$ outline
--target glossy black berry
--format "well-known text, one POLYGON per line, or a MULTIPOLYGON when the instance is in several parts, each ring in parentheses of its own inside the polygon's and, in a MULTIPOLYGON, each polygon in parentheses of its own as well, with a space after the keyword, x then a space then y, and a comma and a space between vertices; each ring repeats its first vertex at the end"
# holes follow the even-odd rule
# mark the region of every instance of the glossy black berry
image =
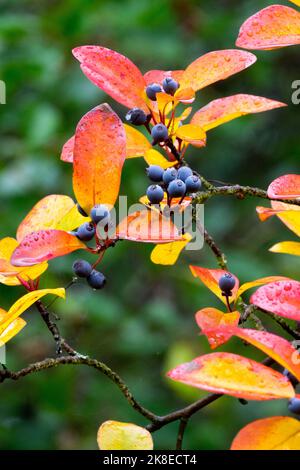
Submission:
POLYGON ((295 414, 296 414, 300 415, 300 399, 298 398, 291 398, 289 401, 288 407, 289 411, 295 414))
POLYGON ((171 95, 174 95, 176 91, 179 87, 179 83, 171 77, 167 77, 163 80, 162 85, 165 92, 171 95))
POLYGON ((179 168, 178 173, 178 179, 180 179, 185 182, 187 178, 193 175, 193 174, 192 170, 188 167, 186 166, 182 166, 184 167, 179 168))
POLYGON ((141 126, 139 125, 144 125, 147 121, 147 116, 145 112, 142 109, 138 108, 132 108, 132 109, 128 111, 125 117, 126 121, 134 125, 141 126))
POLYGON ((291 382, 293 386, 296 386, 299 382, 298 380, 289 370, 285 369, 284 368, 283 375, 287 377, 290 382, 291 382))
POLYGON ((97 224, 98 223, 104 220, 107 224, 110 220, 110 214, 109 210, 106 205, 102 204, 96 204, 92 209, 90 215, 93 222, 97 224))
POLYGON ((193 193, 199 191, 201 188, 201 181, 199 177, 195 175, 190 175, 192 176, 188 176, 185 181, 186 187, 188 193, 193 193))
POLYGON ((163 182, 167 185, 172 181, 176 179, 177 177, 177 170, 173 168, 169 168, 165 170, 163 174, 163 182))
POLYGON ((85 278, 89 276, 90 275, 92 271, 92 267, 90 263, 84 260, 80 259, 81 260, 77 260, 74 262, 72 267, 74 272, 76 276, 85 278))
POLYGON ((79 203, 76 204, 78 212, 83 216, 86 217, 88 217, 88 215, 84 210, 79 204, 79 203))
POLYGON ((229 273, 224 273, 219 280, 219 287, 224 294, 230 295, 232 290, 234 287, 236 283, 235 278, 229 273))
POLYGON ((162 188, 158 185, 153 185, 149 186, 146 193, 149 200, 151 204, 157 204, 161 202, 163 200, 164 196, 164 192, 162 188))
POLYGON ((159 165, 151 165, 146 169, 147 175, 151 181, 156 182, 161 182, 163 177, 164 171, 159 165))
POLYGON ((162 91, 162 89, 160 85, 156 83, 155 83, 148 85, 146 88, 146 94, 149 99, 153 101, 156 101, 156 95, 157 93, 162 91))
POLYGON ((80 240, 85 241, 89 241, 94 237, 95 233, 95 229, 92 223, 83 223, 78 229, 76 233, 76 235, 80 240))
POLYGON ((185 195, 186 191, 186 187, 185 183, 181 180, 180 179, 176 179, 172 181, 171 181, 169 185, 167 190, 169 195, 171 198, 176 197, 181 197, 185 195))
POLYGON ((90 286, 94 289, 101 289, 105 286, 106 282, 106 279, 104 275, 100 272, 96 270, 92 270, 91 274, 87 277, 87 281, 90 286))
POLYGON ((158 143, 159 142, 163 142, 167 140, 168 138, 168 131, 167 127, 163 124, 157 124, 152 128, 151 133, 151 135, 153 139, 152 145, 154 145, 158 143))

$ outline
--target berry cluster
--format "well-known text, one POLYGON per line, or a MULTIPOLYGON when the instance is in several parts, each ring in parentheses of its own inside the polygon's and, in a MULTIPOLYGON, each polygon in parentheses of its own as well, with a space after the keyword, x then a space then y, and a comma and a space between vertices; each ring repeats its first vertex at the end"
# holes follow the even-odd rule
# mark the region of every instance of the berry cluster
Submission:
MULTIPOLYGON (((102 227, 107 228, 110 221, 110 213, 108 207, 102 204, 98 204, 93 207, 90 213, 91 222, 86 222, 79 226, 74 235, 82 241, 91 241, 95 237, 97 224, 101 224, 102 227)), ((94 269, 89 262, 80 259, 73 263, 73 271, 76 276, 83 278, 85 278, 90 286, 95 289, 102 289, 106 282, 105 276, 100 272, 94 269)), ((80 214, 86 217, 89 215, 77 204, 77 208, 80 214)))
POLYGON ((146 171, 148 176, 152 183, 148 188, 146 194, 151 204, 158 204, 164 199, 164 190, 166 191, 169 199, 176 198, 184 198, 185 194, 194 193, 201 189, 201 181, 199 177, 193 174, 193 172, 189 167, 185 166, 180 167, 178 171, 174 168, 169 168, 165 170, 157 165, 150 165, 146 171))

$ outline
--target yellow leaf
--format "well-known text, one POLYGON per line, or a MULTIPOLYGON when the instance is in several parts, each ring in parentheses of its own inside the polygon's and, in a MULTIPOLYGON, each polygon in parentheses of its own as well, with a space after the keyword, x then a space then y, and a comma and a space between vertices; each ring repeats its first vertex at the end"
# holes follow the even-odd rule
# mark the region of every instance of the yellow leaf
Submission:
POLYGON ((149 149, 151 149, 151 145, 145 136, 141 132, 134 128, 126 124, 124 124, 125 131, 126 135, 126 158, 132 158, 144 156, 145 152, 149 149))
POLYGON ((187 125, 180 126, 176 131, 176 137, 182 140, 187 143, 189 143, 197 147, 202 147, 206 145, 206 134, 204 130, 199 126, 192 124, 185 124, 187 125))
POLYGON ((179 162, 175 161, 168 161, 161 153, 154 149, 147 149, 145 153, 144 158, 148 165, 158 165, 160 166, 164 169, 171 167, 177 164, 179 162))
POLYGON ((275 416, 257 420, 247 425, 241 429, 234 439, 231 446, 231 450, 300 450, 300 422, 294 418, 279 416, 275 416))
POLYGON ((126 423, 114 421, 106 421, 99 428, 97 436, 97 440, 100 450, 153 450, 153 441, 150 432, 144 428, 131 423, 126 423))
POLYGON ((16 318, 0 335, 0 346, 4 345, 6 343, 15 336, 25 327, 26 323, 26 321, 21 318, 16 318))
POLYGON ((7 313, 2 319, 0 323, 0 334, 2 334, 11 323, 17 318, 32 305, 37 301, 43 297, 48 294, 52 294, 65 299, 65 288, 57 288, 55 289, 43 289, 30 292, 23 296, 14 303, 7 313))
POLYGON ((274 245, 269 249, 269 251, 277 253, 281 253, 293 255, 298 256, 300 256, 300 242, 284 241, 286 242, 281 242, 274 245))
POLYGON ((181 252, 193 237, 187 233, 183 235, 184 241, 177 241, 164 244, 158 245, 152 250, 151 255, 151 261, 156 264, 165 265, 172 265, 176 263, 181 252))

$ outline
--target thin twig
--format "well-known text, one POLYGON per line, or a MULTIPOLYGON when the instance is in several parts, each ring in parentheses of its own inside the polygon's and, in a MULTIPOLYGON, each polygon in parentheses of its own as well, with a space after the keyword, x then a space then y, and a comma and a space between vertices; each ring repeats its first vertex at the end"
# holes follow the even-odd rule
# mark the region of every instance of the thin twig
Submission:
POLYGON ((178 432, 176 444, 176 450, 182 450, 182 447, 184 435, 188 422, 188 418, 183 417, 183 418, 180 419, 179 429, 178 432))

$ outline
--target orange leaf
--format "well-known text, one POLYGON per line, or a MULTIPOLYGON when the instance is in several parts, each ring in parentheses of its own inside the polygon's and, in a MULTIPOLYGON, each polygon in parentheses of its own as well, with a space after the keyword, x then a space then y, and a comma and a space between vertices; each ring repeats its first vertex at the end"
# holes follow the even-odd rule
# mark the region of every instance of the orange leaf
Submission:
MULTIPOLYGON (((227 271, 219 269, 208 269, 196 266, 189 265, 193 275, 201 280, 207 288, 211 290, 226 306, 226 300, 221 291, 218 284, 219 280, 227 271)), ((239 281, 237 277, 233 275, 236 282, 235 286, 232 291, 232 295, 229 299, 230 303, 234 301, 239 287, 239 281)))
POLYGON ((151 149, 151 144, 144 135, 144 134, 136 129, 126 124, 124 124, 126 135, 126 158, 132 158, 144 156, 147 150, 151 149))
POLYGON ((180 126, 176 131, 176 137, 182 140, 187 143, 189 143, 197 147, 202 147, 206 145, 206 134, 204 130, 199 126, 192 124, 187 124, 180 126))
POLYGON ((76 236, 72 235, 67 232, 59 230, 42 230, 31 233, 25 237, 19 245, 14 251, 11 258, 11 263, 15 266, 30 266, 61 256, 65 255, 79 249, 86 249, 86 247, 76 236))
POLYGON ((17 234, 17 240, 20 242, 29 234, 40 230, 55 229, 70 231, 78 227, 83 223, 89 220, 89 218, 84 217, 79 213, 75 203, 70 197, 62 195, 49 195, 40 200, 32 209, 18 227, 17 234))
POLYGON ((190 123, 200 126, 206 131, 210 130, 218 126, 244 115, 263 112, 269 110, 285 106, 285 104, 280 102, 268 99, 263 97, 244 94, 239 94, 214 100, 196 112, 190 123))
POLYGON ((289 7, 281 5, 272 5, 258 12, 246 20, 241 27, 239 33, 236 45, 238 47, 257 50, 262 49, 272 49, 299 44, 300 42, 300 14, 295 10, 289 7))
POLYGON ((300 256, 300 242, 284 241, 286 242, 281 242, 274 245, 268 250, 272 252, 279 253, 288 254, 296 256, 300 256))
POLYGON ((256 209, 258 215, 260 220, 264 221, 271 217, 275 215, 291 230, 299 236, 300 236, 300 206, 285 203, 277 201, 271 201, 272 208, 258 207, 256 209))
POLYGON ((267 400, 285 398, 290 398, 295 396, 294 389, 288 379, 278 372, 272 369, 247 358, 234 354, 223 352, 209 354, 199 357, 188 363, 183 364, 170 371, 167 376, 176 381, 215 393, 226 394, 240 398, 255 400, 267 400))
POLYGON ((82 208, 88 213, 95 204, 102 203, 112 207, 115 203, 119 193, 122 168, 126 155, 126 137, 123 125, 120 119, 107 104, 103 104, 89 111, 80 121, 77 127, 75 136, 73 185, 76 198, 82 208))
POLYGON ((191 87, 196 91, 218 81, 223 80, 239 72, 252 65, 256 61, 256 57, 252 54, 248 52, 233 49, 214 51, 206 54, 200 57, 190 64, 184 72, 180 84, 182 88, 186 88, 191 87))
POLYGON ((234 439, 231 446, 231 450, 300 450, 300 422, 294 418, 279 416, 274 416, 254 421, 240 430, 234 439))
POLYGON ((182 70, 171 71, 155 70, 150 70, 144 74, 144 78, 147 85, 154 83, 162 84, 162 81, 167 77, 172 77, 177 81, 180 83, 181 78, 184 71, 182 70))
POLYGON ((267 193, 270 199, 289 199, 300 198, 300 175, 294 174, 289 174, 281 176, 276 179, 269 185, 267 193))
POLYGON ((236 297, 236 300, 246 291, 254 287, 255 287, 278 281, 285 280, 290 280, 286 277, 282 276, 270 276, 268 277, 260 278, 256 280, 252 281, 242 284, 238 290, 236 297))
POLYGON ((261 287, 250 297, 250 302, 265 310, 272 312, 278 315, 298 321, 300 321, 300 282, 293 280, 287 281, 279 281, 261 287))
POLYGON ((180 235, 175 225, 171 221, 171 220, 164 217, 158 212, 153 210, 141 210, 143 211, 138 211, 131 214, 120 222, 116 232, 116 238, 140 242, 163 243, 174 241, 180 241, 184 239, 182 235, 180 235))
POLYGON ((147 107, 144 101, 143 96, 146 83, 139 69, 126 57, 113 50, 98 46, 82 46, 72 50, 74 56, 81 64, 81 68, 83 72, 89 79, 93 83, 104 91, 118 102, 129 108, 138 107, 147 111, 147 107))
POLYGON ((69 163, 73 163, 73 154, 74 148, 75 136, 70 137, 68 140, 64 145, 62 149, 61 155, 60 159, 65 162, 69 163))
POLYGON ((206 335, 210 345, 212 349, 216 348, 229 340, 232 335, 231 330, 229 330, 229 336, 226 332, 227 327, 237 326, 239 322, 240 317, 240 313, 236 311, 229 313, 224 313, 214 308, 205 308, 198 311, 195 316, 197 324, 201 329, 202 333, 206 335))

